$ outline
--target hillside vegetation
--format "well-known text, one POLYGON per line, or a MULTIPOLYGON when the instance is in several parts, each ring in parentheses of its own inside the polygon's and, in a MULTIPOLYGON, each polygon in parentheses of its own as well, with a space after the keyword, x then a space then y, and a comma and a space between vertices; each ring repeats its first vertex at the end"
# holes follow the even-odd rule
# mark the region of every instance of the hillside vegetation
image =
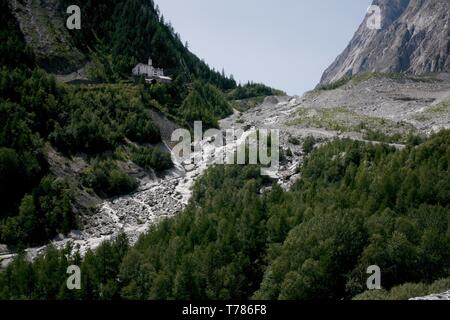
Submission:
POLYGON ((57 0, 56 12, 48 12, 54 5, 39 9, 42 14, 65 16, 68 4, 77 4, 81 7, 83 26, 81 30, 69 31, 71 44, 84 54, 89 72, 98 83, 89 85, 64 85, 40 67, 53 69, 50 59, 41 65, 42 51, 38 60, 35 54, 35 43, 26 43, 16 18, 6 0, 1 3, 0 24, 0 200, 3 205, 0 215, 0 243, 9 244, 11 249, 42 243, 60 233, 64 234, 80 226, 74 208, 78 190, 84 189, 102 198, 120 195, 135 191, 138 181, 124 173, 119 161, 133 161, 147 170, 163 171, 172 167, 171 155, 150 146, 161 142, 159 128, 153 123, 149 110, 156 110, 185 127, 192 125, 193 121, 204 121, 204 128, 217 127, 219 119, 231 114, 232 110, 224 92, 237 87, 233 79, 213 70, 189 51, 151 1, 136 0, 92 1, 85 2, 57 0), (80 155, 87 160, 87 167, 70 184, 65 177, 56 177, 50 170, 46 150, 49 145, 68 159, 80 155), (174 80, 171 84, 148 85, 140 79, 130 79, 131 68, 139 61, 146 61, 151 55, 156 66, 163 67, 174 80))
MULTIPOLYGON (((161 140, 159 131, 152 121, 148 111, 157 102, 151 102, 150 94, 143 86, 125 85, 116 86, 108 85, 91 87, 69 86, 56 83, 55 78, 36 66, 32 51, 27 47, 11 14, 7 10, 1 12, 3 28, 0 36, 3 40, 0 49, 3 53, 13 49, 14 55, 2 54, 0 70, 0 185, 2 208, 0 212, 0 242, 15 246, 29 245, 44 242, 59 233, 66 233, 77 227, 77 218, 73 208, 74 194, 79 186, 69 185, 64 177, 55 177, 50 172, 45 146, 50 144, 67 157, 81 153, 86 154, 89 161, 130 141, 141 143, 155 143, 161 140)), ((130 184, 120 184, 130 191, 130 184)), ((109 172, 107 176, 111 180, 119 175, 112 176, 109 172)), ((99 194, 109 194, 102 189, 99 194)), ((124 191, 115 189, 119 193, 124 191)))
POLYGON ((385 290, 407 283, 423 283, 422 290, 410 290, 415 294, 427 292, 427 283, 450 277, 450 178, 449 173, 450 145, 450 131, 443 131, 419 145, 399 151, 384 145, 373 145, 346 140, 330 142, 312 152, 300 169, 302 178, 291 191, 285 192, 275 184, 270 192, 260 195, 260 189, 269 182, 260 177, 258 167, 220 166, 211 169, 196 183, 192 200, 183 213, 154 227, 133 248, 127 248, 120 239, 112 243, 105 243, 96 253, 88 253, 81 263, 84 282, 82 290, 76 293, 66 292, 64 280, 65 266, 80 258, 72 257, 67 260, 65 253, 52 250, 32 265, 20 257, 0 275, 0 296, 7 298, 66 298, 74 294, 76 298, 176 299, 349 299, 366 291, 367 267, 376 263, 382 269, 382 285, 385 290), (62 281, 46 281, 47 277, 62 281))
MULTIPOLYGON (((227 76, 224 71, 219 72, 211 68, 202 60, 189 51, 189 45, 183 42, 152 0, 112 0, 86 1, 51 0, 51 5, 42 7, 35 3, 29 4, 33 13, 48 19, 56 17, 60 20, 67 19, 66 8, 70 5, 78 5, 81 11, 82 25, 81 30, 64 30, 66 45, 74 48, 83 55, 84 70, 90 80, 102 83, 144 82, 143 79, 131 78, 131 70, 139 62, 147 62, 150 56, 154 65, 162 68, 174 80, 169 84, 157 84, 148 89, 152 92, 152 99, 158 102, 157 108, 183 126, 191 125, 193 115, 199 121, 205 122, 205 127, 216 126, 219 119, 230 114, 230 104, 222 97, 225 92, 231 100, 264 96, 281 93, 261 84, 237 85, 232 76, 227 76), (209 106, 213 102, 217 105, 209 106), (206 87, 200 90, 200 86, 206 87)), ((31 22, 16 13, 16 18, 11 14, 6 3, 4 3, 5 27, 13 36, 4 33, 8 40, 3 44, 5 56, 12 58, 5 65, 25 64, 42 67, 49 71, 72 68, 73 72, 83 66, 77 61, 71 65, 71 53, 67 51, 67 57, 60 56, 53 61, 45 56, 42 47, 61 45, 56 41, 44 42, 38 32, 50 32, 49 26, 40 19, 33 20, 33 25, 28 26, 31 22), (14 35, 23 38, 19 31, 15 18, 29 27, 23 29, 29 37, 37 40, 28 43, 29 48, 23 43, 23 39, 17 40, 14 35), (35 58, 32 52, 37 52, 39 57, 35 58), (65 65, 60 66, 62 59, 65 65)), ((48 48, 48 54, 57 50, 59 55, 64 55, 64 50, 60 52, 55 48, 48 48)))
MULTIPOLYGON (((108 86, 92 88, 75 87, 57 84, 54 78, 41 70, 13 70, 3 67, 0 72, 0 184, 3 207, 0 217, 0 242, 11 244, 31 244, 43 241, 59 233, 65 233, 78 226, 69 205, 65 203, 71 199, 63 190, 72 189, 59 182, 51 188, 40 188, 43 178, 50 174, 44 146, 49 143, 67 158, 82 152, 94 166, 88 175, 97 175, 102 172, 102 181, 92 178, 84 186, 94 189, 99 196, 112 196, 132 191, 137 186, 137 182, 127 181, 126 175, 114 164, 104 167, 98 168, 97 157, 107 157, 118 147, 127 145, 130 141, 143 144, 154 144, 160 142, 160 134, 149 113, 152 103, 143 88, 122 86, 118 87, 108 86), (41 195, 47 191, 52 193, 45 195, 55 197, 54 201, 46 203, 44 207, 33 209, 28 196, 37 192, 41 195), (38 219, 40 223, 23 223, 25 213, 29 217, 38 219), (14 237, 7 235, 15 233, 17 229, 21 231, 14 237), (64 211, 58 207, 64 203, 64 211)), ((170 156, 162 156, 160 160, 149 165, 147 169, 163 170, 171 166, 170 156)), ((39 197, 35 195, 33 205, 38 207, 39 197)))

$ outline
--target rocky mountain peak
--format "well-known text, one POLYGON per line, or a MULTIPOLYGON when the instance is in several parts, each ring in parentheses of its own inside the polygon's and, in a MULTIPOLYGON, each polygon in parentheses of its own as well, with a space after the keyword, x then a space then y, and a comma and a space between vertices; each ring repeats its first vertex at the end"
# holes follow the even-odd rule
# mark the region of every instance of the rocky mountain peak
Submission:
POLYGON ((353 75, 364 72, 404 72, 416 75, 438 72, 450 72, 450 1, 446 0, 374 0, 373 5, 379 6, 381 15, 381 29, 373 29, 368 27, 368 20, 372 15, 367 15, 347 47, 324 73, 321 80, 321 84, 331 83, 338 80, 344 76, 353 75))

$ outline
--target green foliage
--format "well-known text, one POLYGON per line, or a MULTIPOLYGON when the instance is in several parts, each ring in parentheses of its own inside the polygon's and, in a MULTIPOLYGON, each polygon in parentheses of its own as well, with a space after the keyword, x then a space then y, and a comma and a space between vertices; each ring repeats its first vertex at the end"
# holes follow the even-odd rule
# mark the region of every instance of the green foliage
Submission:
POLYGON ((5 68, 0 72, 0 91, 2 99, 0 106, 0 111, 3 116, 1 120, 0 143, 15 148, 29 148, 37 144, 37 134, 49 141, 61 151, 69 153, 85 152, 93 154, 114 148, 126 138, 136 142, 157 143, 160 139, 159 131, 152 120, 148 109, 154 106, 139 92, 139 87, 122 85, 118 86, 73 87, 57 85, 54 78, 39 69, 31 72, 16 70, 12 71, 5 68))
MULTIPOLYGON (((165 21, 153 1, 143 0, 120 0, 78 1, 58 0, 58 12, 63 13, 69 5, 79 5, 83 14, 83 28, 79 30, 68 30, 70 37, 67 41, 85 55, 86 60, 92 61, 86 67, 89 78, 102 82, 117 83, 129 80, 132 68, 139 62, 147 62, 149 57, 153 58, 154 65, 164 68, 166 73, 173 78, 172 84, 156 85, 156 89, 150 88, 151 94, 151 99, 156 101, 162 107, 164 112, 174 117, 183 125, 182 119, 178 117, 180 107, 189 92, 188 87, 192 82, 199 81, 205 84, 211 84, 223 91, 228 91, 236 87, 234 79, 212 69, 203 61, 190 52, 181 41, 179 35, 175 33, 171 25, 165 21), (166 92, 161 96, 161 90, 166 92)), ((23 67, 34 67, 34 57, 26 46, 14 17, 6 3, 2 4, 2 31, 0 35, 2 45, 1 64, 13 68, 18 66, 23 67)), ((47 61, 43 67, 48 67, 52 70, 52 61, 47 61)), ((56 99, 59 105, 62 103, 56 99)), ((107 141, 99 141, 103 144, 107 141)))
POLYGON ((363 133, 366 140, 390 143, 405 143, 407 139, 407 134, 410 136, 416 133, 417 129, 412 125, 403 121, 397 122, 383 118, 376 117, 359 114, 345 106, 330 108, 301 108, 296 114, 294 118, 288 122, 288 125, 299 126, 297 125, 313 128, 324 128, 328 130, 343 132, 359 132, 363 133), (388 136, 385 132, 391 133, 388 136))
POLYGON ((384 146, 370 146, 354 142, 334 142, 315 151, 302 167, 302 179, 296 187, 301 200, 296 205, 311 217, 292 230, 284 242, 280 252, 267 268, 260 290, 254 296, 258 298, 303 299, 332 298, 337 299, 351 296, 364 290, 367 267, 374 264, 379 265, 382 271, 383 286, 387 288, 407 282, 420 281, 431 281, 449 275, 448 253, 450 241, 448 228, 450 216, 448 186, 449 176, 448 169, 450 150, 447 142, 450 132, 446 130, 417 148, 396 152, 384 146), (346 228, 338 230, 342 217, 347 217, 346 228), (310 231, 316 244, 306 243, 310 231), (314 262, 313 274, 309 274, 309 264, 314 262), (322 219, 314 224, 316 219, 322 219))
POLYGON ((117 164, 112 160, 102 160, 97 158, 97 159, 92 160, 92 164, 84 172, 82 178, 82 183, 85 187, 93 189, 100 197, 112 197, 132 192, 138 187, 138 183, 136 179, 129 176, 121 170, 117 164))
POLYGON ((438 113, 444 114, 449 112, 450 110, 450 101, 446 100, 445 100, 433 106, 427 110, 426 109, 426 113, 438 113))
POLYGON ((410 146, 417 146, 421 144, 426 140, 424 136, 417 134, 409 134, 406 140, 406 144, 410 146))
POLYGON ((377 290, 367 291, 354 297, 353 300, 407 300, 413 298, 422 297, 433 294, 437 294, 445 292, 450 288, 450 277, 445 279, 437 280, 431 284, 421 283, 408 283, 397 286, 388 291, 384 290, 377 290))
POLYGON ((262 181, 257 167, 247 167, 243 169, 237 166, 216 167, 207 173, 194 188, 194 199, 185 212, 172 221, 167 221, 156 227, 145 237, 141 239, 137 245, 124 260, 121 269, 121 278, 125 286, 123 290, 127 298, 140 299, 214 299, 245 298, 254 290, 262 275, 262 269, 253 263, 262 259, 265 234, 264 221, 265 213, 261 211, 262 201, 257 194, 262 181))
MULTIPOLYGON (((264 102, 265 96, 259 96, 261 97, 256 97, 240 100, 231 100, 229 101, 233 109, 235 109, 240 112, 244 112, 260 105, 264 102)), ((243 123, 244 119, 237 119, 238 123, 243 123)))
POLYGON ((296 145, 296 146, 301 144, 300 139, 296 137, 291 136, 288 138, 288 142, 294 145, 296 145))
POLYGON ((38 159, 28 152, 26 152, 19 154, 13 149, 1 147, 0 150, 0 200, 2 204, 2 209, 0 215, 0 220, 14 213, 18 208, 18 204, 25 193, 29 191, 33 182, 36 183, 40 177, 41 169, 38 159), (31 184, 27 186, 27 182, 31 184), (27 165, 30 167, 23 167, 27 165))
MULTIPOLYGON (((430 285, 433 281, 450 277, 450 131, 445 131, 423 142, 411 136, 406 149, 399 151, 384 145, 369 145, 363 142, 335 141, 314 150, 314 140, 305 141, 304 148, 309 155, 300 169, 302 179, 287 193, 275 184, 269 192, 260 193, 268 184, 256 166, 222 166, 211 168, 195 185, 192 199, 183 213, 154 227, 130 250, 124 236, 102 245, 94 252, 88 251, 83 260, 69 248, 60 251, 51 248, 32 264, 21 255, 0 274, 0 299, 270 299, 403 298, 448 288, 448 280, 430 285), (83 276, 82 291, 72 292, 65 289, 66 269, 69 264, 80 264, 83 276), (383 291, 364 293, 368 266, 375 264, 381 266, 383 291)), ((246 99, 281 93, 256 83, 237 87, 233 79, 213 70, 187 50, 150 0, 103 0, 83 2, 59 0, 61 8, 77 3, 85 14, 82 30, 70 31, 76 46, 93 59, 92 77, 106 82, 117 82, 128 76, 133 65, 152 57, 156 65, 164 68, 175 79, 171 85, 100 85, 85 87, 58 85, 53 77, 40 70, 27 70, 35 63, 22 38, 18 26, 5 3, 1 3, 0 60, 0 199, 3 205, 0 217, 0 242, 20 247, 35 244, 76 227, 76 218, 71 207, 73 197, 70 186, 64 180, 50 176, 42 150, 44 143, 50 142, 60 151, 72 154, 83 152, 93 155, 120 148, 126 139, 141 143, 159 142, 159 133, 150 118, 149 107, 174 115, 186 122, 203 121, 205 128, 217 126, 218 119, 231 114, 232 108, 219 90, 229 91, 228 99, 246 99)), ((83 175, 81 183, 105 198, 133 191, 138 183, 122 171, 115 161, 96 158, 83 175)), ((133 149, 132 159, 142 166, 161 170, 170 166, 168 156, 154 149, 133 149)), ((330 90, 377 76, 368 74, 342 80, 320 89, 330 90)), ((384 141, 386 137, 376 136, 374 140, 384 141)), ((389 75, 403 79, 404 75, 389 75)))
MULTIPOLYGON (((35 196, 32 201, 24 196, 34 193, 42 182, 43 177, 49 173, 47 162, 44 155, 43 146, 50 141, 62 153, 73 154, 84 152, 93 155, 117 148, 127 139, 143 143, 155 143, 160 141, 159 131, 152 121, 149 110, 153 106, 141 87, 124 85, 118 86, 72 87, 56 84, 56 80, 41 70, 9 69, 4 67, 0 69, 0 200, 3 207, 0 213, 1 239, 10 244, 42 242, 58 233, 64 233, 74 226, 76 220, 67 209, 56 208, 58 203, 33 209, 32 205, 37 205, 39 201, 35 196), (38 219, 35 228, 29 227, 27 220, 38 219), (16 228, 21 232, 13 232, 16 228)), ((113 171, 105 174, 107 182, 99 178, 92 181, 92 187, 105 196, 116 195, 127 191, 134 190, 136 182, 120 173, 117 169, 112 167, 113 171)), ((61 206, 67 205, 63 196, 55 195, 61 202, 61 206)), ((47 192, 53 193, 52 188, 47 188, 47 192)))
POLYGON ((287 95, 283 92, 269 87, 263 84, 253 83, 247 83, 245 86, 239 85, 228 93, 227 96, 230 100, 240 100, 264 96, 287 95))
MULTIPOLYGON (((92 157, 115 150, 129 140, 139 143, 156 143, 160 141, 159 130, 152 120, 148 109, 158 109, 185 126, 180 108, 189 92, 189 84, 197 81, 203 85, 193 84, 201 97, 198 120, 206 119, 207 124, 215 125, 218 119, 232 111, 218 89, 229 91, 237 85, 232 78, 211 69, 184 46, 170 24, 165 22, 152 1, 144 0, 124 0, 74 1, 58 0, 58 12, 64 13, 68 5, 78 4, 83 12, 83 29, 69 32, 71 36, 67 41, 82 52, 93 63, 88 65, 88 72, 94 80, 117 83, 128 79, 132 68, 137 62, 144 62, 151 56, 156 66, 163 67, 174 80, 171 84, 148 86, 142 83, 113 85, 69 86, 56 83, 55 78, 36 68, 36 62, 32 52, 26 45, 17 22, 7 3, 3 1, 0 6, 0 197, 2 208, 0 212, 1 238, 11 244, 27 243, 43 241, 44 234, 50 237, 59 232, 66 232, 76 218, 68 216, 65 222, 60 222, 60 217, 70 214, 47 199, 52 205, 40 207, 39 200, 34 194, 49 171, 43 146, 48 143, 67 156, 84 153, 92 157), (35 230, 25 222, 35 218, 39 221, 35 230), (14 228, 21 229, 14 235, 14 228)), ((96 167, 83 178, 87 184, 103 196, 110 196, 133 190, 137 182, 121 173, 115 166, 104 164, 96 167)), ((161 170, 171 166, 166 154, 154 153, 139 155, 145 166, 151 166, 161 170)), ((186 115, 196 117, 193 103, 186 102, 186 115)), ((52 62, 44 57, 45 67, 52 68, 52 62)), ((47 188, 48 193, 58 193, 54 190, 47 188)))
POLYGON ((112 241, 101 244, 95 254, 91 251, 87 252, 82 261, 78 253, 72 254, 73 248, 69 246, 59 251, 51 247, 46 250, 45 254, 40 256, 31 264, 23 255, 19 255, 5 271, 0 273, 0 300, 9 299, 41 299, 46 300, 63 299, 67 300, 86 299, 113 299, 119 296, 118 287, 112 279, 117 279, 120 264, 128 250, 128 239, 122 234, 112 241), (66 283, 68 275, 66 271, 70 265, 80 266, 81 272, 81 290, 68 290, 66 283))
POLYGON ((317 142, 315 138, 312 136, 308 136, 303 143, 303 151, 307 154, 311 153, 314 149, 315 146, 317 142))
POLYGON ((110 82, 129 77, 131 70, 137 62, 146 62, 151 56, 155 65, 164 68, 168 74, 174 78, 176 84, 186 84, 194 79, 213 84, 223 90, 228 90, 234 88, 236 84, 232 77, 227 77, 222 73, 215 71, 189 51, 182 42, 170 24, 166 22, 152 0, 100 0, 96 1, 66 0, 59 0, 60 7, 64 9, 73 4, 78 5, 83 13, 83 29, 69 31, 77 48, 93 57, 94 65, 90 70, 94 78, 110 82))
POLYGON ((214 127, 218 127, 218 120, 232 114, 232 110, 229 104, 220 91, 212 85, 208 84, 205 85, 198 81, 193 83, 192 90, 183 102, 181 109, 181 113, 184 119, 190 123, 197 121, 202 121, 205 129, 214 127))
MULTIPOLYGON (((364 135, 364 139, 371 141, 377 141, 385 143, 397 143, 401 142, 402 138, 402 135, 398 134, 392 135, 388 135, 383 132, 379 130, 366 129, 366 131, 364 135)), ((411 134, 410 137, 412 136, 411 134)))
POLYGON ((51 237, 60 232, 65 232, 75 225, 70 206, 69 186, 60 181, 53 181, 54 178, 44 177, 48 172, 48 165, 43 154, 42 147, 43 143, 41 136, 47 134, 49 130, 47 119, 52 117, 55 113, 55 102, 54 95, 57 91, 54 80, 38 70, 31 73, 21 71, 17 69, 12 71, 3 67, 0 72, 0 198, 3 208, 0 215, 0 240, 12 245, 33 243, 45 240, 46 236, 51 237))
POLYGON ((172 162, 170 153, 164 152, 157 148, 137 147, 133 148, 131 157, 133 162, 146 169, 153 169, 157 171, 161 171, 169 169, 173 167, 173 162, 172 162))
POLYGON ((71 207, 72 199, 72 194, 68 185, 64 180, 50 176, 45 176, 31 194, 23 197, 18 211, 18 215, 7 218, 0 223, 0 241, 4 243, 15 245, 19 244, 24 245, 29 245, 41 242, 54 236, 59 233, 66 234, 77 225, 76 218, 71 207))
POLYGON ((159 129, 155 125, 152 120, 148 112, 142 111, 139 113, 129 112, 126 118, 123 126, 123 130, 126 137, 136 142, 147 143, 156 143, 161 141, 159 129))
POLYGON ((326 91, 333 90, 337 89, 343 86, 351 81, 352 77, 348 76, 345 76, 340 79, 331 83, 327 84, 323 84, 318 87, 317 90, 322 90, 326 91))
POLYGON ((326 90, 324 91, 334 90, 342 87, 347 84, 351 84, 356 85, 362 82, 375 78, 382 78, 398 80, 408 80, 416 82, 426 82, 430 83, 435 82, 440 80, 433 77, 423 76, 416 76, 408 75, 404 73, 391 73, 369 72, 365 72, 363 73, 357 74, 349 76, 349 75, 344 76, 338 80, 331 83, 318 86, 316 90, 326 90))
POLYGON ((87 66, 86 71, 88 78, 97 82, 108 82, 113 83, 121 81, 121 72, 119 68, 119 64, 114 63, 113 56, 108 51, 107 47, 100 44, 97 47, 96 51, 91 54, 92 60, 87 66))
POLYGON ((8 65, 11 67, 19 67, 34 66, 34 56, 32 52, 25 42, 22 35, 18 24, 10 10, 7 1, 1 1, 0 6, 0 66, 8 65))
POLYGON ((49 136, 50 141, 62 151, 73 153, 82 152, 93 154, 115 148, 127 138, 133 141, 153 143, 160 141, 159 129, 154 125, 148 109, 141 98, 132 96, 139 93, 134 89, 129 87, 130 92, 125 91, 124 88, 109 86, 100 87, 93 89, 85 88, 70 88, 64 98, 67 103, 66 114, 56 119, 55 129, 49 136))
MULTIPOLYGON (((113 267, 112 276, 100 277, 101 270, 94 268, 85 285, 88 289, 81 298, 96 299, 102 296, 94 288, 107 288, 105 296, 133 299, 350 299, 365 291, 367 266, 378 264, 382 271, 382 285, 385 291, 364 294, 358 298, 404 298, 448 287, 448 281, 427 287, 431 282, 450 277, 450 179, 449 172, 450 146, 450 131, 443 131, 416 147, 408 147, 400 151, 385 145, 375 145, 347 140, 333 141, 314 150, 301 167, 302 178, 291 191, 284 191, 277 185, 261 195, 261 190, 269 181, 262 179, 257 166, 217 166, 208 170, 195 185, 192 199, 183 213, 154 227, 126 254, 118 265, 116 260, 106 263, 103 268, 113 267), (423 285, 411 285, 406 283, 423 283, 423 285)), ((39 295, 38 291, 28 289, 22 275, 30 271, 19 260, 0 275, 0 285, 5 279, 4 274, 19 274, 17 285, 9 283, 2 295, 26 296, 39 295)), ((84 262, 109 257, 97 251, 85 257, 84 262)))

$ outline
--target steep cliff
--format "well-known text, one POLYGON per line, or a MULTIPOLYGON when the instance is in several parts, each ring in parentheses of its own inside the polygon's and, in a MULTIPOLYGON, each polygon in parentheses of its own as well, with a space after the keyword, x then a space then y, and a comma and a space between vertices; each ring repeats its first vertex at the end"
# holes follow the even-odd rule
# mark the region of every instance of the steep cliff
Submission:
POLYGON ((33 50, 38 64, 50 72, 65 73, 74 71, 82 66, 86 59, 82 52, 76 47, 72 38, 65 26, 65 22, 63 14, 66 11, 61 6, 58 0, 25 0, 21 1, 15 0, 8 0, 10 10, 16 19, 27 44, 33 50))
POLYGON ((327 84, 338 80, 344 76, 349 76, 364 72, 404 72, 419 75, 437 72, 450 72, 450 1, 446 0, 374 0, 373 5, 379 6, 381 10, 381 29, 373 29, 368 27, 368 20, 372 17, 369 13, 362 23, 347 47, 324 73, 321 80, 321 84, 327 84))

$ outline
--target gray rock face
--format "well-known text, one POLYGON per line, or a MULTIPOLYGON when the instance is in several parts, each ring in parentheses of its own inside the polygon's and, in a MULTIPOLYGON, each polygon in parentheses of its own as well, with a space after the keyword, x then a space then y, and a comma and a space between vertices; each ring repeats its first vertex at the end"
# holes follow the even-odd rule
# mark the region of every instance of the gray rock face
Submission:
POLYGON ((446 0, 374 0, 373 4, 379 6, 381 10, 381 30, 369 29, 367 21, 371 16, 367 15, 347 47, 344 51, 323 74, 321 84, 331 83, 347 75, 353 75, 364 72, 404 72, 419 75, 436 72, 450 72, 450 1, 446 0))
POLYGON ((47 71, 64 74, 73 72, 79 69, 84 63, 85 57, 72 43, 70 35, 65 25, 65 20, 61 13, 65 13, 66 10, 58 0, 8 0, 9 7, 16 18, 27 43, 32 49, 40 66, 44 67, 47 71))

